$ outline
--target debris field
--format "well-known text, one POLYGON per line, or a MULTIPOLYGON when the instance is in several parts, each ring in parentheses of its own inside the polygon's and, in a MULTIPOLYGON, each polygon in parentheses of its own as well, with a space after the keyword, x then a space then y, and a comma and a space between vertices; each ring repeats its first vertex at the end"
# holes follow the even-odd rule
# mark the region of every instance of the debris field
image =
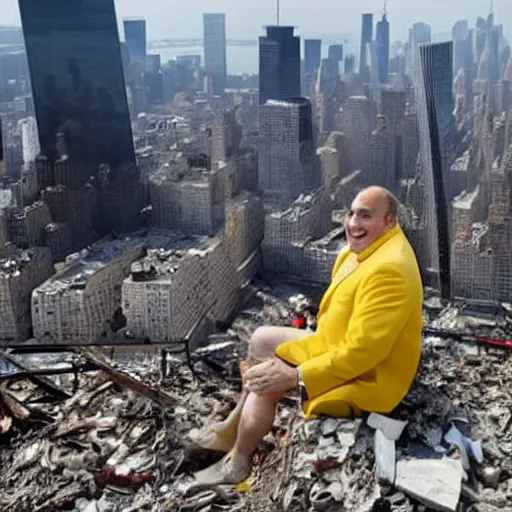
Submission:
MULTIPOLYGON (((354 419, 325 418, 304 422, 293 393, 280 404, 273 429, 254 456, 254 472, 244 484, 189 491, 190 474, 218 460, 223 454, 200 452, 187 442, 188 431, 225 417, 236 402, 240 389, 239 360, 244 357, 250 333, 260 324, 289 325, 298 290, 284 286, 269 287, 261 285, 225 333, 211 335, 206 346, 192 351, 179 346, 160 351, 152 346, 104 349, 88 347, 60 354, 21 355, 3 351, 4 360, 0 378, 0 511, 25 512, 68 510, 86 512, 210 510, 249 511, 418 511, 439 510, 477 512, 512 511, 512 352, 430 336, 425 338, 421 367, 414 386, 402 404, 389 415, 368 415, 354 419)), ((452 330, 458 317, 455 305, 425 311, 426 325, 452 330)), ((485 328, 467 321, 459 330, 485 328)), ((486 330, 501 328, 487 323, 486 330)))

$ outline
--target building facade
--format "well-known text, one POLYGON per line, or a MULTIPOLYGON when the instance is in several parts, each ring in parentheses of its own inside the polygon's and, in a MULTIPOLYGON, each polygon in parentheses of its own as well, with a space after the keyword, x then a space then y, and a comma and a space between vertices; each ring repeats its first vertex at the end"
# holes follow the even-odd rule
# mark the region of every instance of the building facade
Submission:
POLYGON ((146 27, 146 21, 143 19, 126 19, 123 20, 125 40, 129 50, 130 60, 139 62, 144 70, 146 61, 147 42, 146 27))
POLYGON ((64 0, 20 0, 19 4, 28 58, 41 150, 42 154, 52 160, 57 157, 57 134, 64 133, 68 157, 82 163, 118 165, 125 162, 135 162, 135 156, 124 81, 115 9, 113 0, 92 0, 77 3, 64 0))
POLYGON ((301 87, 300 60, 300 38, 294 35, 294 26, 267 26, 267 36, 259 37, 259 74, 260 104, 265 104, 267 100, 286 100, 300 96, 301 87))
POLYGON ((418 59, 419 65, 415 78, 415 88, 417 107, 421 161, 424 184, 424 222, 426 230, 427 266, 425 273, 426 282, 440 290, 442 297, 451 298, 451 272, 450 257, 451 249, 449 189, 449 143, 451 135, 453 103, 452 94, 452 42, 427 45, 423 45, 418 48, 418 59))
POLYGON ((210 13, 203 15, 204 45, 205 67, 208 78, 211 80, 211 90, 214 95, 221 95, 225 91, 227 76, 226 51, 226 38, 225 13, 210 13))

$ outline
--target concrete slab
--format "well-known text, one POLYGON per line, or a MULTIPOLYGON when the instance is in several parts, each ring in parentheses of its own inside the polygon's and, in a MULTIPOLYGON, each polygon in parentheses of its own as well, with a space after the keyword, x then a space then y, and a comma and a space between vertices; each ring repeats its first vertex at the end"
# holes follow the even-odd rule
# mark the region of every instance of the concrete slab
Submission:
POLYGON ((452 512, 456 511, 460 496, 462 475, 462 469, 460 461, 449 459, 436 460, 432 459, 399 460, 396 465, 396 473, 395 484, 396 488, 415 498, 427 506, 439 511, 447 511, 452 512))
POLYGON ((375 413, 371 413, 368 418, 367 421, 368 426, 377 430, 380 429, 387 438, 393 441, 397 441, 401 435, 404 429, 408 422, 393 419, 380 414, 375 413))
POLYGON ((383 483, 393 485, 395 481, 396 467, 396 456, 395 441, 390 440, 383 434, 381 430, 376 430, 375 435, 375 449, 376 473, 377 481, 382 484, 383 483))

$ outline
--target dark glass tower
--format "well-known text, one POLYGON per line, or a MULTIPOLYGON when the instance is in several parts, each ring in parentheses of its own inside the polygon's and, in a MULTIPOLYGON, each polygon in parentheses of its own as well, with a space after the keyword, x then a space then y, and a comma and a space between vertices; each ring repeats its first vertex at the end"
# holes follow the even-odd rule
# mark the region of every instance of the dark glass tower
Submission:
POLYGON ((268 99, 283 100, 299 97, 301 84, 300 73, 300 38, 294 36, 294 26, 268 26, 266 37, 259 37, 259 58, 260 104, 264 104, 268 99))
POLYGON ((377 58, 379 82, 382 84, 388 84, 389 62, 390 45, 389 30, 389 23, 386 14, 383 14, 382 20, 377 23, 376 35, 377 51, 377 58))
POLYGON ((137 61, 145 68, 147 43, 146 34, 146 21, 143 19, 127 19, 123 21, 124 27, 125 41, 129 49, 130 55, 130 60, 137 61))
POLYGON ((113 0, 19 0, 20 9, 29 67, 42 155, 52 160, 58 158, 57 133, 63 133, 69 160, 84 165, 96 166, 101 163, 115 167, 123 163, 135 163, 135 157, 123 73, 119 39, 113 0))
POLYGON ((321 45, 322 43, 320 39, 305 39, 304 42, 305 66, 305 73, 311 73, 318 70, 320 68, 321 58, 321 45))
POLYGON ((450 257, 451 253, 448 172, 450 149, 450 142, 453 138, 453 101, 452 42, 422 45, 418 48, 419 64, 415 79, 420 146, 424 185, 424 217, 426 229, 427 277, 429 284, 439 289, 443 298, 451 298, 451 272, 450 257))

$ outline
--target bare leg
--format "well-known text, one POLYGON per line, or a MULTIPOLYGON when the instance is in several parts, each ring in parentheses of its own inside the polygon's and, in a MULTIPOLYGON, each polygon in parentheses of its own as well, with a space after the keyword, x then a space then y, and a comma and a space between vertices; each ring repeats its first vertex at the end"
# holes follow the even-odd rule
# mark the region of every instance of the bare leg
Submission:
MULTIPOLYGON (((227 418, 220 422, 210 425, 203 429, 191 431, 188 436, 193 443, 203 448, 217 451, 228 452, 232 449, 236 441, 239 423, 247 396, 247 391, 243 390, 237 405, 227 418)), ((247 365, 251 366, 274 356, 276 348, 283 343, 310 335, 310 332, 288 327, 263 326, 255 330, 249 344, 247 365)), ((270 430, 273 420, 273 412, 272 419, 265 422, 271 424, 261 438, 270 430)), ((275 403, 281 398, 279 396, 275 403)))
MULTIPOLYGON (((251 469, 251 461, 252 455, 260 441, 270 430, 274 420, 276 406, 284 393, 275 393, 263 395, 258 395, 252 392, 242 397, 244 401, 238 426, 238 434, 233 447, 225 457, 216 464, 194 475, 197 482, 214 485, 224 483, 239 483, 243 481, 249 476, 251 469)), ((256 330, 252 339, 249 354, 250 362, 259 362, 269 357, 273 357, 277 346, 287 341, 304 337, 311 334, 305 331, 289 328, 283 328, 264 327, 256 330)))

